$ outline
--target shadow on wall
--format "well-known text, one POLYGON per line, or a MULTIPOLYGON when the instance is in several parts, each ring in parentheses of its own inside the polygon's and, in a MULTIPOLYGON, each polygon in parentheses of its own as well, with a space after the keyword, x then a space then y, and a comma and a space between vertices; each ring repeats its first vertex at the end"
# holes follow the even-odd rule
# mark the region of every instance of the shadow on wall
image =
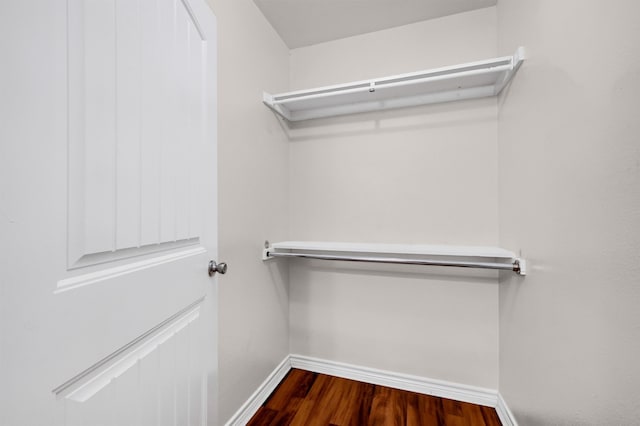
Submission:
POLYGON ((382 111, 354 114, 295 122, 287 122, 282 118, 278 117, 279 124, 290 142, 297 142, 314 141, 322 139, 334 139, 338 137, 349 137, 369 135, 376 136, 405 131, 417 131, 429 129, 448 128, 454 128, 470 124, 491 122, 496 120, 496 111, 486 107, 496 106, 496 98, 485 98, 404 108, 382 111))
MULTIPOLYGON (((363 263, 299 259, 289 259, 297 265, 302 266, 307 273, 322 272, 331 272, 345 275, 387 277, 395 279, 399 278, 431 282, 466 283, 472 280, 474 284, 483 285, 496 285, 498 271, 479 269, 452 267, 412 265, 379 264, 373 263, 361 264, 363 263)), ((481 262, 487 260, 482 258, 473 258, 469 260, 481 262)), ((443 260, 450 259, 442 256, 443 260)))
POLYGON ((274 291, 276 292, 280 307, 282 312, 289 312, 289 294, 290 290, 289 277, 289 268, 287 262, 279 262, 267 261, 265 263, 268 269, 270 281, 275 287, 274 291))

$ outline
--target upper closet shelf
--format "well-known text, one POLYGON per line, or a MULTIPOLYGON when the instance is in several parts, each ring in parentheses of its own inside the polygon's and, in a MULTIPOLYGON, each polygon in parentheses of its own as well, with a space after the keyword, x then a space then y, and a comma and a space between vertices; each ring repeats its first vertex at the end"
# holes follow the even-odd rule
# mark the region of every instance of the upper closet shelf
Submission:
POLYGON ((524 47, 519 47, 514 55, 453 66, 369 80, 272 95, 264 92, 263 102, 274 111, 289 121, 297 121, 364 112, 484 97, 495 96, 506 86, 524 60, 524 47))

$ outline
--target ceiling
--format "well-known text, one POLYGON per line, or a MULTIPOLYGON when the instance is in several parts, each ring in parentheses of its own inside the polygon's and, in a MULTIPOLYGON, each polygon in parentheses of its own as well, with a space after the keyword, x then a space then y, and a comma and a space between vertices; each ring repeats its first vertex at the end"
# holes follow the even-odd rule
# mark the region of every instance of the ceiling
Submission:
POLYGON ((385 29, 462 12, 478 9, 495 5, 498 0, 253 0, 290 49, 385 29))

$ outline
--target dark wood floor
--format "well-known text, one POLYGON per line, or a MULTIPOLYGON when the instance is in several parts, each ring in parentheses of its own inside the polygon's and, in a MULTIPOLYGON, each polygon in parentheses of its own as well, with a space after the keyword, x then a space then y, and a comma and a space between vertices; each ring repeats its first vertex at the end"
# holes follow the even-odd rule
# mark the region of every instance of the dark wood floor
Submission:
POLYGON ((494 408, 487 407, 414 393, 300 370, 292 369, 247 425, 252 426, 282 426, 286 425, 321 426, 366 426, 370 425, 395 426, 502 426, 494 408))

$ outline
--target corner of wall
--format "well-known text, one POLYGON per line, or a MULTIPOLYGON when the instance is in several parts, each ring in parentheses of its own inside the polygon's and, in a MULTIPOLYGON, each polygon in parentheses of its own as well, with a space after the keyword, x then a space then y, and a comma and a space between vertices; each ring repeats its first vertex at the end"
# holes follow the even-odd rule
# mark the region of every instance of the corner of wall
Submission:
POLYGON ((285 131, 276 117, 261 104, 262 92, 287 90, 289 83, 289 50, 251 0, 208 0, 218 19, 219 43, 218 56, 219 226, 219 258, 229 264, 229 271, 219 282, 219 424, 223 424, 289 352, 289 299, 288 270, 281 266, 263 263, 260 255, 265 239, 278 240, 288 238, 288 191, 289 148, 285 131))

